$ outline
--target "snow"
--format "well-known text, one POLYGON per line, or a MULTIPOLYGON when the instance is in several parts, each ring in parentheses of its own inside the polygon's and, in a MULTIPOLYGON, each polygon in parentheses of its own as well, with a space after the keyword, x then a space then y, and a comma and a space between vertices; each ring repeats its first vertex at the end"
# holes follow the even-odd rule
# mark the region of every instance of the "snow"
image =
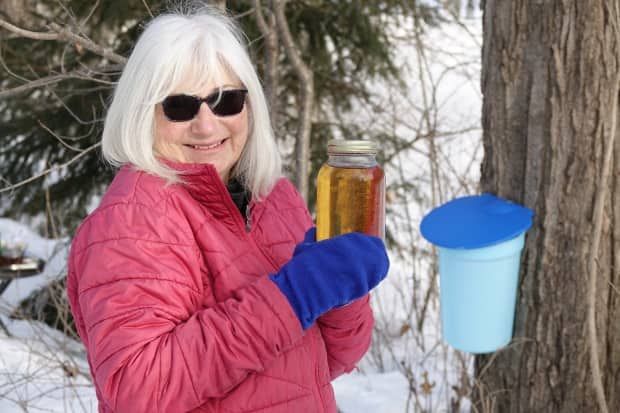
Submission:
POLYGON ((27 277, 12 281, 0 298, 0 307, 5 309, 14 308, 20 301, 24 299, 33 291, 46 285, 51 281, 60 277, 65 269, 68 250, 68 244, 69 240, 61 240, 47 239, 40 236, 25 225, 5 218, 0 218, 0 238, 10 245, 20 244, 25 246, 24 255, 40 258, 46 261, 46 265, 42 273, 35 276, 27 277))
MULTIPOLYGON (((372 294, 377 326, 383 333, 374 337, 371 349, 354 372, 340 377, 333 382, 339 408, 342 413, 397 413, 413 411, 448 411, 455 386, 461 384, 463 372, 471 374, 472 356, 453 350, 442 341, 437 300, 431 301, 423 323, 419 325, 411 317, 411 310, 418 311, 426 292, 437 287, 438 280, 430 279, 429 261, 421 257, 431 253, 431 247, 421 239, 416 224, 433 205, 420 203, 416 193, 404 191, 390 207, 394 212, 388 225, 400 244, 411 245, 411 254, 403 256, 390 251, 391 266, 389 278, 372 294)), ((9 319, 8 314, 33 291, 64 275, 69 241, 43 238, 23 224, 0 217, 0 238, 12 244, 23 243, 27 255, 44 259, 47 263, 43 272, 35 276, 14 280, 0 298, 0 318, 13 336, 8 337, 0 329, 0 412, 97 412, 97 403, 83 347, 81 343, 41 323, 9 319)), ((426 50, 427 68, 421 76, 414 48, 405 44, 399 52, 408 68, 407 90, 393 97, 409 116, 406 124, 396 126, 401 137, 425 132, 417 129, 423 122, 423 115, 406 101, 420 102, 423 98, 422 81, 430 88, 426 90, 436 103, 434 123, 443 130, 461 131, 436 140, 440 158, 452 161, 450 168, 440 165, 439 177, 449 198, 476 191, 470 183, 477 181, 479 161, 481 157, 480 135, 479 48, 481 29, 479 19, 468 23, 468 32, 458 25, 446 24, 425 34, 425 41, 436 47, 426 50), (459 175, 468 175, 468 182, 457 179, 459 175)), ((412 183, 414 191, 430 192, 428 142, 423 138, 406 154, 392 164, 403 166, 386 168, 389 185, 398 178, 412 183)), ((370 114, 366 114, 368 127, 384 127, 370 114)), ((469 408, 463 399, 461 409, 469 408)), ((361 107, 357 114, 365 116, 361 107)))
POLYGON ((52 329, 41 323, 21 321, 9 321, 4 317, 2 318, 14 337, 0 336, 0 412, 8 413, 17 412, 97 412, 97 401, 91 379, 78 372, 89 371, 81 344, 52 329))
POLYGON ((342 413, 355 413, 362 412, 385 413, 406 412, 408 389, 408 383, 405 377, 399 372, 393 371, 385 373, 372 373, 366 374, 354 373, 337 378, 333 383, 338 402, 339 407, 342 413))

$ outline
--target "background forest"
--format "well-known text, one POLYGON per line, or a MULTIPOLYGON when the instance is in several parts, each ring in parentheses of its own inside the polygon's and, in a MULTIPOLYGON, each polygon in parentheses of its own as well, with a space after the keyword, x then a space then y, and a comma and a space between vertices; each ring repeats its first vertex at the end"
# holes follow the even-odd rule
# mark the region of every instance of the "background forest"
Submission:
MULTIPOLYGON (((326 143, 331 138, 368 139, 381 143, 380 161, 387 175, 387 241, 392 264, 389 278, 373 296, 376 324, 373 345, 357 371, 336 381, 335 387, 341 412, 544 411, 606 411, 620 406, 618 378, 620 335, 611 325, 618 311, 618 230, 620 189, 617 163, 603 163, 603 148, 612 156, 615 124, 619 82, 581 68, 601 67, 618 74, 618 10, 604 0, 581 11, 578 0, 542 3, 522 1, 422 0, 350 1, 322 0, 209 1, 228 10, 242 25, 266 91, 287 172, 314 211, 316 173, 326 158, 326 143), (449 348, 440 337, 437 264, 434 249, 419 236, 419 219, 432 208, 458 196, 483 191, 494 192, 535 209, 537 221, 526 248, 514 341, 506 350, 479 358, 449 348), (596 232, 598 204, 610 229, 596 232), (605 192, 608 175, 615 195, 596 201, 605 192), (616 99, 592 99, 602 89, 616 99), (588 247, 602 238, 602 253, 588 247), (592 286, 593 272, 594 267, 603 278, 592 286), (573 176, 579 176, 584 185, 575 190, 573 176), (598 127, 586 128, 589 119, 598 119, 598 127), (598 55, 595 44, 609 47, 598 55), (605 41, 586 43, 605 34, 605 41)), ((96 411, 94 393, 83 351, 74 330, 64 294, 65 258, 75 227, 94 207, 115 172, 100 159, 99 140, 109 96, 134 42, 148 18, 168 8, 168 2, 156 0, 0 0, 0 217, 0 234, 5 252, 12 249, 47 260, 43 274, 13 281, 0 297, 0 411, 96 411)))

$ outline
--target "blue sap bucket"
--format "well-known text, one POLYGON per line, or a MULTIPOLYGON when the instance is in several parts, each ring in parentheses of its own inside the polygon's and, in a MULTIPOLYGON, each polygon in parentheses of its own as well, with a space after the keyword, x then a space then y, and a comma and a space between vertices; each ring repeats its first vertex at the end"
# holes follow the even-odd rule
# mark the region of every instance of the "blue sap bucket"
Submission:
POLYGON ((524 245, 525 231, 531 226, 533 211, 488 194, 461 198, 449 202, 433 210, 422 221, 421 230, 424 237, 438 246, 439 258, 441 318, 444 339, 456 349, 473 353, 486 353, 494 351, 510 342, 512 337, 521 253, 524 245))
POLYGON ((490 247, 466 250, 439 248, 440 295, 442 326, 445 340, 453 346, 461 350, 474 353, 482 353, 491 352, 507 344, 512 338, 521 251, 524 244, 524 233, 510 240, 490 247))

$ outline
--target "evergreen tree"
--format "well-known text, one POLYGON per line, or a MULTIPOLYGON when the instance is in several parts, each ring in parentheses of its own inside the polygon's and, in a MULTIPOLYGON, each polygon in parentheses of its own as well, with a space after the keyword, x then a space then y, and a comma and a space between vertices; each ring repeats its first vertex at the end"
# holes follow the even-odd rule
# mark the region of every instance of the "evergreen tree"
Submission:
MULTIPOLYGON (((0 136, 0 189, 24 181, 50 168, 55 168, 51 173, 8 191, 1 192, 0 215, 16 217, 41 214, 49 205, 62 235, 70 234, 109 182, 115 172, 103 162, 97 145, 102 131, 103 119, 114 83, 145 21, 165 8, 164 1, 110 0, 94 4, 83 0, 59 1, 44 0, 29 11, 28 30, 39 32, 66 30, 92 40, 96 44, 113 52, 116 56, 104 58, 100 53, 90 50, 78 41, 33 39, 16 35, 5 27, 0 29, 1 55, 4 62, 0 84, 0 111, 3 121, 0 136), (14 89, 37 79, 49 79, 48 84, 15 94, 14 89)), ((367 84, 368 79, 384 79, 398 81, 399 73, 394 64, 394 50, 389 36, 390 22, 413 15, 423 16, 428 23, 436 19, 433 9, 408 0, 368 1, 309 0, 288 2, 285 9, 287 24, 306 64, 314 72, 314 111, 311 143, 312 177, 325 158, 325 142, 332 137, 358 138, 369 137, 366 132, 348 124, 333 125, 332 121, 351 109, 354 100, 368 100, 372 93, 367 84)), ((299 120, 299 102, 290 98, 299 96, 301 85, 282 47, 279 43, 276 55, 278 80, 273 86, 272 112, 276 115, 276 127, 291 174, 294 155, 289 149, 294 144, 296 125, 299 120)), ((264 36, 259 29, 254 0, 227 1, 227 8, 239 21, 246 33, 260 73, 265 73, 267 48, 264 36)), ((269 19, 274 2, 265 1, 260 8, 269 19)))

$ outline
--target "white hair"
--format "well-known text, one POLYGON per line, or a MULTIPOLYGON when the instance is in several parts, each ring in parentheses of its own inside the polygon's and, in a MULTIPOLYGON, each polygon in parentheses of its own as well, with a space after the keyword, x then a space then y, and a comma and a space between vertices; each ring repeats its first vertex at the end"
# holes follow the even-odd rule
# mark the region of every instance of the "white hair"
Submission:
POLYGON ((160 15, 149 23, 135 45, 116 87, 105 121, 102 139, 102 150, 104 158, 115 167, 129 162, 136 168, 163 178, 170 183, 181 182, 182 176, 157 160, 153 147, 155 137, 155 106, 182 85, 193 84, 197 89, 185 93, 197 93, 200 88, 212 82, 216 83, 228 73, 237 77, 248 91, 249 136, 239 159, 229 176, 238 178, 259 199, 268 194, 281 174, 281 160, 271 125, 268 108, 261 84, 244 44, 242 32, 230 17, 211 7, 203 7, 193 12, 178 12, 160 15))

